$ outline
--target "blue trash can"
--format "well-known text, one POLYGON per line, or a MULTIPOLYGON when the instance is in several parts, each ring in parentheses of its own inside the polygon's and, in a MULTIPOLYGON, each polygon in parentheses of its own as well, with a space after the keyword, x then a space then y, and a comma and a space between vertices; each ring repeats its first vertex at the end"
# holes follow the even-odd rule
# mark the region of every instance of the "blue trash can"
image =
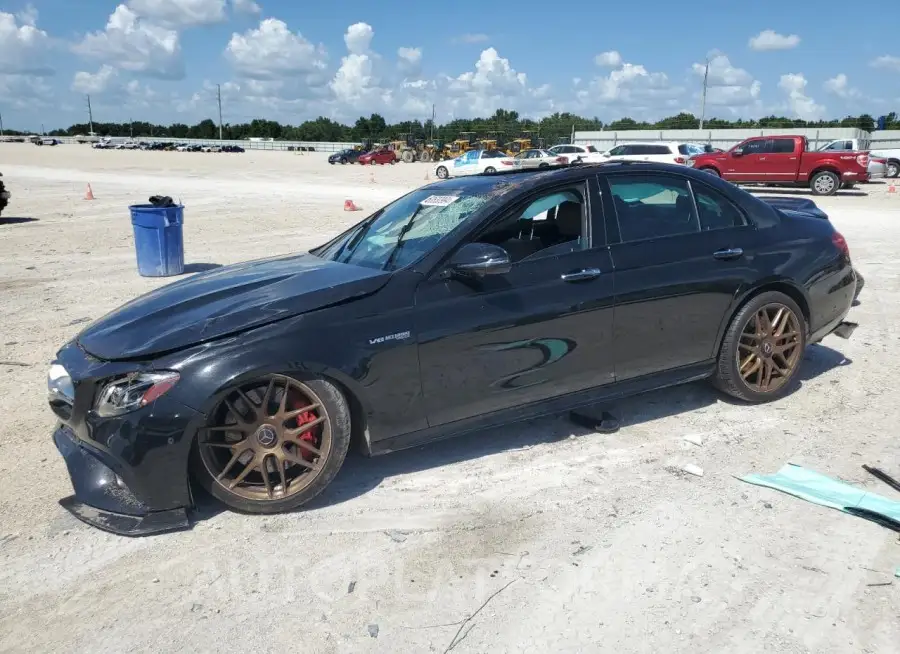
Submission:
POLYGON ((183 274, 184 270, 183 229, 183 205, 164 207, 145 204, 129 206, 133 228, 138 271, 141 276, 150 277, 159 277, 183 274))

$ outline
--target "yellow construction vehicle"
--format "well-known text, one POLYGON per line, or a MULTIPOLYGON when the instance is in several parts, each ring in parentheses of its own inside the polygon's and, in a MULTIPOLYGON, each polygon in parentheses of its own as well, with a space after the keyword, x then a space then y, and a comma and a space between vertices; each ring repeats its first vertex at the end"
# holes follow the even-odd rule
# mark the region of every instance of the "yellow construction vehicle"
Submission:
POLYGON ((474 132, 461 132, 460 136, 457 140, 444 144, 443 159, 453 159, 470 150, 477 149, 474 139, 474 132))
POLYGON ((531 149, 534 147, 538 147, 534 142, 535 139, 532 138, 532 132, 524 131, 520 138, 514 139, 507 144, 506 151, 510 156, 515 156, 521 152, 531 149))

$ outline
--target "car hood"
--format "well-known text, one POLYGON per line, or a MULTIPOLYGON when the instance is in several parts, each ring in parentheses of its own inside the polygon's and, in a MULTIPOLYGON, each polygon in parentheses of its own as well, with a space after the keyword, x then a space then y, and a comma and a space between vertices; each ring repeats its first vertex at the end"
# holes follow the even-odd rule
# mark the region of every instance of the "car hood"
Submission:
POLYGON ((205 272, 163 287, 135 299, 90 325, 78 335, 77 340, 86 351, 96 357, 108 360, 144 358, 164 352, 176 350, 275 321, 368 295, 378 290, 390 277, 390 273, 363 267, 324 260, 309 253, 241 263, 205 272))

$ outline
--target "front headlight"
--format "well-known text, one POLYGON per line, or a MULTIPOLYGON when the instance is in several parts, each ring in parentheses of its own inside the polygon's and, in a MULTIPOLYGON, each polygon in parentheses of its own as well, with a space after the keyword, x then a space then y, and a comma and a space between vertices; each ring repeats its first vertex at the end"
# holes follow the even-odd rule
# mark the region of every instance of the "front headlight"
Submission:
POLYGON ((48 398, 50 402, 59 401, 61 400, 69 404, 74 403, 74 386, 70 375, 62 365, 55 363, 50 366, 47 379, 48 389, 48 398))
POLYGON ((95 406, 96 413, 103 417, 111 417, 121 415, 143 407, 151 403, 170 390, 180 379, 179 373, 170 371, 148 373, 135 373, 108 383, 103 387, 98 396, 95 406))

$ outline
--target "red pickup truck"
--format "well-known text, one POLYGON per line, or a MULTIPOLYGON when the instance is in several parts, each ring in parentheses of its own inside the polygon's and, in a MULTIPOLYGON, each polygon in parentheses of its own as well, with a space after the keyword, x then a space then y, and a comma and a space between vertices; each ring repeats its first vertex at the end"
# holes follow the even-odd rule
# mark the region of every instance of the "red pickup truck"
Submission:
POLYGON ((688 160, 688 165, 717 175, 734 183, 751 183, 773 185, 808 186, 814 195, 834 195, 841 187, 850 188, 854 183, 868 181, 868 154, 864 152, 846 151, 809 151, 806 137, 798 136, 766 136, 747 139, 726 152, 717 152, 695 155, 688 160))

